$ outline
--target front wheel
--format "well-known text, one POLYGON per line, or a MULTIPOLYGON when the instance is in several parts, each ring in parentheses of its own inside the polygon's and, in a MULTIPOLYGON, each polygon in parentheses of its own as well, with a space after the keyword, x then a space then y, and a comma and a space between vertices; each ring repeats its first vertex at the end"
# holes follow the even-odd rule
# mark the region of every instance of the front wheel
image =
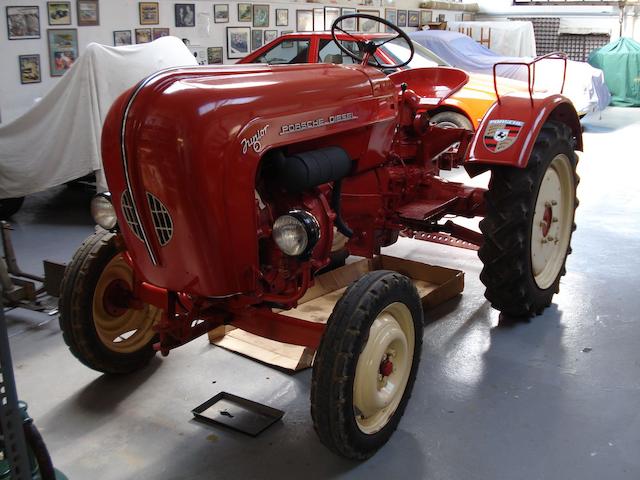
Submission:
POLYGON ((348 458, 361 460, 370 457, 387 442, 397 427, 410 397, 420 360, 423 328, 423 313, 420 299, 415 287, 407 277, 391 271, 376 271, 366 275, 350 286, 336 305, 328 321, 327 327, 314 361, 311 394, 311 411, 315 429, 323 443, 334 452, 348 458))
POLYGON ((543 127, 537 139, 527 167, 523 169, 508 167, 497 167, 493 169, 488 191, 485 195, 486 205, 486 217, 480 223, 485 242, 479 250, 479 256, 484 265, 480 278, 486 287, 485 295, 493 307, 508 315, 529 317, 541 313, 551 302, 553 295, 559 291, 560 278, 565 274, 566 257, 571 252, 570 245, 572 233, 575 229, 574 215, 577 204, 576 189, 578 182, 576 171, 577 157, 573 149, 572 131, 563 123, 549 121, 543 127))

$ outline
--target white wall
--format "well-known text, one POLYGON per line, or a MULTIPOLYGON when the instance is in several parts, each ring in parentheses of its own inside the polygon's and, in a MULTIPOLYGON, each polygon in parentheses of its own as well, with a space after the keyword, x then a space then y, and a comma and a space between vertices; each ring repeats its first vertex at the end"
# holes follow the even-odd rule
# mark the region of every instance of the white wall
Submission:
MULTIPOLYGON (((0 66, 0 116, 3 123, 13 120, 31 107, 36 99, 46 94, 61 77, 50 77, 49 70, 47 35, 47 28, 77 28, 80 55, 91 41, 113 46, 113 30, 132 30, 135 39, 134 29, 152 27, 139 25, 138 0, 100 0, 100 26, 92 27, 77 27, 76 0, 71 0, 72 14, 72 25, 48 27, 46 0, 3 0, 0 4, 0 66), (14 6, 24 5, 40 7, 41 39, 8 41, 5 8, 7 4, 14 6), (42 83, 21 85, 19 73, 18 55, 40 54, 42 83)), ((237 2, 221 0, 220 3, 229 3, 230 23, 213 23, 213 0, 158 0, 160 5, 160 24, 155 27, 169 27, 171 35, 189 39, 192 45, 211 46, 222 46, 225 57, 225 63, 234 63, 226 58, 226 26, 251 26, 251 23, 237 23, 237 2), (174 18, 174 3, 196 3, 196 28, 176 28, 174 18)), ((287 31, 296 29, 296 9, 310 9, 324 5, 291 1, 287 3, 277 3, 260 0, 255 0, 251 3, 268 3, 270 7, 270 23, 269 30, 287 31), (289 8, 289 27, 275 27, 275 8, 289 8)), ((418 9, 419 0, 396 0, 394 8, 407 9, 418 9)), ((345 0, 336 6, 370 9, 378 8, 383 16, 385 7, 372 7, 358 6, 356 1, 345 0)), ((434 17, 444 12, 447 21, 453 21, 457 12, 435 10, 434 17)))

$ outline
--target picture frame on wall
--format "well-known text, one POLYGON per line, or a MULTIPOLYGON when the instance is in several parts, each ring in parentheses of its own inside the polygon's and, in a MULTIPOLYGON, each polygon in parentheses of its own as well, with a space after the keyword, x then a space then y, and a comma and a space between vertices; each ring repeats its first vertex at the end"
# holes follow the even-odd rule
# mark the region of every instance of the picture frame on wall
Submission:
POLYGON ((206 48, 198 45, 189 45, 188 48, 196 60, 199 65, 207 65, 208 61, 208 56, 206 48))
POLYGON ((39 6, 6 6, 7 31, 9 40, 32 39, 37 39, 41 37, 40 28, 39 6))
POLYGON ((152 41, 152 32, 151 28, 141 28, 139 29, 135 29, 135 34, 136 44, 139 44, 148 43, 152 41))
POLYGON ((296 10, 296 30, 299 32, 308 32, 313 31, 313 26, 314 22, 313 15, 313 10, 296 10))
POLYGON ((195 27, 195 4, 175 4, 174 8, 175 18, 175 27, 195 27))
POLYGON ((223 47, 207 47, 207 56, 208 64, 223 64, 223 47))
POLYGON ((270 6, 265 4, 253 4, 253 27, 260 28, 269 27, 270 6))
MULTIPOLYGON (((293 42, 291 41, 283 41, 280 43, 280 47, 283 48, 292 48, 293 46, 293 42)), ((287 35, 295 32, 291 31, 293 30, 289 30, 285 31, 282 31, 280 35, 281 36, 287 35)))
POLYGON ((237 59, 242 58, 250 52, 250 48, 251 36, 249 27, 226 27, 227 39, 227 58, 232 59, 237 59))
POLYGON ((277 39, 278 35, 278 31, 276 30, 265 30, 264 33, 264 44, 267 44, 273 41, 273 40, 277 39))
POLYGON ((253 14, 252 3, 238 3, 238 22, 252 22, 253 14))
MULTIPOLYGON (((354 31, 357 29, 356 18, 349 18, 341 21, 341 28, 347 31, 354 31)), ((347 15, 351 15, 356 13, 356 8, 341 8, 341 16, 347 15)))
POLYGON ((397 23, 396 25, 400 27, 407 27, 407 10, 397 10, 397 23))
POLYGON ((71 2, 47 2, 48 24, 52 26, 71 25, 72 21, 71 16, 71 2))
POLYGON ((412 10, 408 10, 407 22, 407 26, 410 27, 419 27, 420 13, 419 11, 412 10))
MULTIPOLYGON (((393 25, 397 25, 397 11, 396 9, 392 9, 386 8, 385 11, 385 20, 393 24, 393 25)), ((386 26, 385 27, 385 32, 388 33, 392 33, 393 31, 390 27, 386 26)))
POLYGON ((335 21, 340 15, 340 7, 325 7, 324 16, 325 21, 324 30, 329 31, 331 30, 332 26, 335 21))
POLYGON ((420 10, 420 27, 427 25, 432 22, 433 16, 433 12, 430 10, 420 10))
MULTIPOLYGON (((229 23, 229 4, 214 4, 214 23, 229 23)), ((214 48, 213 46, 209 48, 214 48)))
POLYGON ((99 13, 99 0, 77 0, 77 6, 78 26, 99 26, 99 22, 100 18, 99 13))
POLYGON ((169 28, 163 27, 159 27, 157 28, 153 28, 152 31, 152 40, 156 40, 163 37, 168 36, 170 35, 170 31, 169 28))
POLYGON ((289 22, 289 10, 287 9, 276 9, 276 26, 288 26, 289 22))
POLYGON ((159 25, 159 2, 139 2, 139 23, 142 25, 159 25))
MULTIPOLYGON (((364 18, 358 18, 358 31, 365 33, 378 33, 380 24, 378 21, 364 18)), ((372 10, 358 9, 358 13, 374 16, 376 17, 380 17, 380 12, 377 10, 372 10)))
POLYGON ((68 70, 69 70, 78 57, 79 52, 78 45, 77 29, 47 29, 49 61, 50 65, 50 75, 53 77, 62 76, 68 70))
POLYGON ((40 83, 42 80, 41 74, 40 59, 40 54, 32 54, 30 55, 19 55, 19 62, 20 80, 21 84, 27 84, 40 83))
POLYGON ((113 32, 114 46, 123 46, 132 44, 132 34, 131 30, 118 30, 113 32))
POLYGON ((324 29, 324 8, 320 7, 322 8, 314 8, 313 11, 313 31, 323 31, 324 29))
POLYGON ((251 50, 254 51, 263 46, 263 30, 259 29, 253 29, 251 32, 251 50))

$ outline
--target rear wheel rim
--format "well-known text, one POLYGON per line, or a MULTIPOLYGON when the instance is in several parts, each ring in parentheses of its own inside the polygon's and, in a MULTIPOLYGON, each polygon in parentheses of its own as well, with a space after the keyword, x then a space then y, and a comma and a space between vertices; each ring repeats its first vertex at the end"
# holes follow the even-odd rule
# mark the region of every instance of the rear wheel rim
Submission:
POLYGON ((153 326, 160 317, 161 311, 152 305, 144 304, 140 309, 128 308, 123 308, 121 301, 116 302, 112 297, 116 288, 121 289, 123 285, 131 290, 133 282, 133 273, 131 267, 125 260, 122 254, 118 254, 106 265, 99 278, 94 292, 92 308, 94 326, 97 334, 104 346, 113 352, 125 354, 135 352, 145 347, 153 338, 155 334, 153 326))
POLYGON ((575 205, 573 170, 569 158, 564 154, 557 154, 547 168, 541 182, 537 197, 533 219, 531 238, 531 259, 532 271, 535 283, 541 289, 547 289, 555 282, 563 267, 571 235, 575 205))
POLYGON ((412 367, 415 347, 415 332, 412 315, 406 305, 397 302, 389 305, 377 316, 370 327, 367 341, 358 359, 353 388, 353 408, 357 426, 364 434, 373 434, 383 429, 394 415, 404 395, 412 367))

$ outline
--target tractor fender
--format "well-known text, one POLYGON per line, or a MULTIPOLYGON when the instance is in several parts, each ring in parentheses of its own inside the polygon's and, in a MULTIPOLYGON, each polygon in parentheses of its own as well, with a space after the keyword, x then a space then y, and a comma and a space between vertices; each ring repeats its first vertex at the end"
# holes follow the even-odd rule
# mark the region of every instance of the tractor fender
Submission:
POLYGON ((509 95, 501 97, 499 102, 495 102, 484 117, 471 144, 464 166, 471 177, 475 176, 495 165, 512 166, 518 168, 526 168, 536 139, 545 123, 549 120, 565 123, 571 128, 575 139, 575 149, 582 152, 582 131, 578 115, 571 101, 563 95, 555 94, 547 97, 536 97, 509 95))

